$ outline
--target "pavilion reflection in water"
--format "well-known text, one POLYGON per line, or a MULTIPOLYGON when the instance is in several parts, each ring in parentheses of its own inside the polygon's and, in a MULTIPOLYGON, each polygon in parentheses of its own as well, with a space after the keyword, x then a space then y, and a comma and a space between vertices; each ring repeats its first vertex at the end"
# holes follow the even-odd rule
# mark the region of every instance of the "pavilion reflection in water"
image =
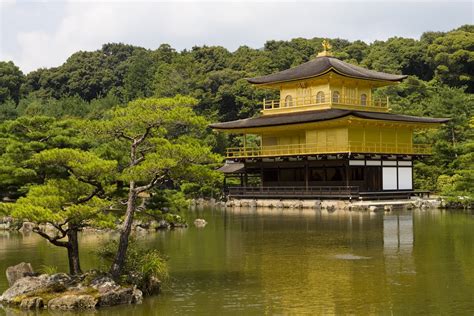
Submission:
POLYGON ((258 270, 256 277, 262 288, 264 306, 288 306, 288 311, 274 310, 268 309, 267 313, 307 313, 309 301, 315 303, 315 314, 333 314, 351 312, 357 313, 368 310, 348 310, 349 306, 353 306, 353 300, 366 301, 373 309, 369 313, 378 313, 386 310, 386 305, 381 305, 392 292, 399 282, 400 277, 412 276, 414 269, 412 256, 413 248, 413 216, 407 213, 393 214, 352 212, 339 210, 334 212, 307 210, 282 210, 259 208, 243 208, 228 210, 228 225, 232 226, 233 219, 238 218, 240 229, 236 236, 234 230, 230 229, 226 238, 229 247, 234 249, 240 238, 240 249, 252 252, 256 251, 255 247, 267 247, 258 258, 242 258, 243 263, 249 271, 258 270), (290 291, 286 282, 288 278, 296 280, 290 291))

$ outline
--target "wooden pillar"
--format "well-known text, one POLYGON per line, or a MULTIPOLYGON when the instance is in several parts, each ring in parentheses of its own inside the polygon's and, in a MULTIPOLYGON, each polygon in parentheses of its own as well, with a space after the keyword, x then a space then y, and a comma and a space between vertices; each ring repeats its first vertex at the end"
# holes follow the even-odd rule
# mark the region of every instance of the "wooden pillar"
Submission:
POLYGON ((369 175, 373 175, 372 174, 369 170, 366 164, 366 162, 365 160, 364 167, 364 182, 363 187, 361 191, 369 191, 369 189, 368 189, 370 185, 369 182, 369 175))
POLYGON ((348 157, 348 158, 345 162, 345 167, 346 187, 350 186, 349 185, 349 161, 350 157, 348 157))
POLYGON ((306 190, 308 190, 309 184, 309 170, 308 161, 306 158, 305 163, 305 186, 306 190))
POLYGON ((398 141, 398 127, 395 127, 395 150, 398 154, 398 144, 399 146, 398 141))
POLYGON ((278 163, 277 166, 277 186, 280 186, 280 167, 278 163))
POLYGON ((382 140, 382 131, 383 125, 379 125, 378 129, 379 131, 379 139, 377 147, 380 151, 382 147, 383 138, 382 140))
POLYGON ((261 189, 263 186, 263 164, 264 163, 260 162, 260 179, 261 177, 260 184, 261 189))
POLYGON ((372 90, 373 86, 371 85, 369 85, 369 89, 368 100, 367 105, 372 106, 374 105, 372 101, 372 90))
POLYGON ((363 129, 363 141, 362 143, 364 152, 366 149, 366 133, 367 125, 365 124, 362 125, 363 129))
POLYGON ((347 104, 347 102, 346 89, 344 80, 342 80, 341 83, 342 86, 341 91, 341 101, 339 102, 346 104, 347 104))
MULTIPOLYGON (((332 94, 331 79, 330 81, 331 77, 331 73, 328 78, 328 82, 329 96, 328 95, 329 99, 329 104, 333 105, 332 104, 332 94)), ((325 98, 325 102, 328 102, 327 98, 326 100, 325 98)))
POLYGON ((398 160, 398 156, 396 156, 396 176, 397 186, 397 190, 401 189, 399 187, 399 171, 398 160))
POLYGON ((355 92, 355 98, 354 102, 355 100, 354 104, 359 105, 360 105, 359 94, 358 87, 358 83, 356 83, 355 92))
POLYGON ((327 164, 325 163, 323 163, 322 166, 324 170, 324 180, 322 180, 326 183, 328 181, 327 172, 327 164))

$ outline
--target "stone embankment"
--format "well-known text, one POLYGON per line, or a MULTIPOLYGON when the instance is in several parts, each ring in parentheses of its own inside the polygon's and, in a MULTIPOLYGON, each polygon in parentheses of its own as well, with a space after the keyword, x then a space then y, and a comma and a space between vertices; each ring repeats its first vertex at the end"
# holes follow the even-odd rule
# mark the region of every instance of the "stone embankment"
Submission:
MULTIPOLYGON (((6 216, 4 217, 0 217, 0 230, 8 230, 10 231, 17 230, 22 233, 27 234, 33 232, 34 227, 38 227, 43 232, 53 236, 59 231, 50 223, 36 225, 38 224, 27 221, 19 222, 10 217, 6 216)), ((132 229, 138 233, 156 231, 165 229, 186 228, 187 225, 183 218, 175 214, 173 220, 167 221, 168 220, 134 221, 132 229)), ((92 227, 86 227, 82 230, 89 233, 94 232, 104 232, 113 231, 113 229, 99 229, 92 227)), ((116 228, 120 230, 120 223, 116 228)))
POLYGON ((134 286, 123 286, 118 284, 112 279, 106 275, 99 275, 93 272, 77 276, 70 276, 63 273, 59 273, 51 275, 43 274, 36 274, 29 263, 23 263, 8 268, 6 273, 10 287, 0 297, 0 303, 10 307, 18 307, 22 309, 78 310, 95 309, 101 307, 118 305, 123 304, 138 304, 142 302, 142 292, 134 286))
POLYGON ((243 208, 247 207, 254 208, 260 207, 265 208, 269 208, 282 209, 286 208, 291 209, 305 209, 326 210, 329 212, 337 210, 360 211, 364 211, 377 212, 382 211, 389 212, 393 210, 431 209, 442 207, 442 202, 437 199, 420 199, 400 200, 370 201, 357 201, 319 200, 299 200, 259 199, 230 199, 225 205, 232 208, 243 208))

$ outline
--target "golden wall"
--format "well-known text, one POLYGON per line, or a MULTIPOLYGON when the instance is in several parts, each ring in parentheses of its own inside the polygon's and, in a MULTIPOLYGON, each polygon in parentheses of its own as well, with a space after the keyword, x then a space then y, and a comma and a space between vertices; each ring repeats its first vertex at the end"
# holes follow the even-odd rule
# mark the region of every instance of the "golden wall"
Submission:
POLYGON ((320 79, 308 80, 282 84, 280 87, 280 100, 284 101, 287 96, 291 95, 293 99, 308 98, 315 98, 318 92, 323 92, 327 101, 328 103, 331 93, 338 91, 341 97, 352 100, 359 100, 362 94, 366 94, 369 101, 371 98, 371 91, 372 87, 371 83, 348 78, 343 79, 337 76, 333 76, 330 78, 328 77, 320 79))
POLYGON ((412 140, 413 130, 409 128, 403 127, 385 127, 367 126, 363 127, 351 126, 348 132, 348 139, 351 143, 355 142, 366 143, 385 143, 396 144, 394 143, 403 144, 412 144, 412 140))
POLYGON ((317 128, 309 130, 297 131, 288 131, 262 135, 262 143, 263 147, 282 145, 305 144, 316 144, 319 146, 344 145, 349 143, 353 144, 356 143, 397 144, 412 144, 412 129, 404 127, 388 127, 366 126, 350 126, 348 127, 335 127, 317 128))

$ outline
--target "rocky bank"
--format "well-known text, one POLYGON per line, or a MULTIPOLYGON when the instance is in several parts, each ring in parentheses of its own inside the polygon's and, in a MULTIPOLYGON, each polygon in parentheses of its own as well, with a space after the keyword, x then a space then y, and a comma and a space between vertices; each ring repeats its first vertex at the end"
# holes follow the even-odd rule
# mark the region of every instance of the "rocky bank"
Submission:
POLYGON ((24 309, 76 310, 93 309, 103 307, 124 304, 138 304, 142 302, 143 293, 134 286, 125 286, 117 284, 113 279, 106 275, 91 272, 76 276, 71 276, 64 273, 59 273, 51 275, 34 273, 30 264, 22 263, 8 268, 6 274, 10 287, 0 297, 0 303, 4 305, 18 307, 24 309))

